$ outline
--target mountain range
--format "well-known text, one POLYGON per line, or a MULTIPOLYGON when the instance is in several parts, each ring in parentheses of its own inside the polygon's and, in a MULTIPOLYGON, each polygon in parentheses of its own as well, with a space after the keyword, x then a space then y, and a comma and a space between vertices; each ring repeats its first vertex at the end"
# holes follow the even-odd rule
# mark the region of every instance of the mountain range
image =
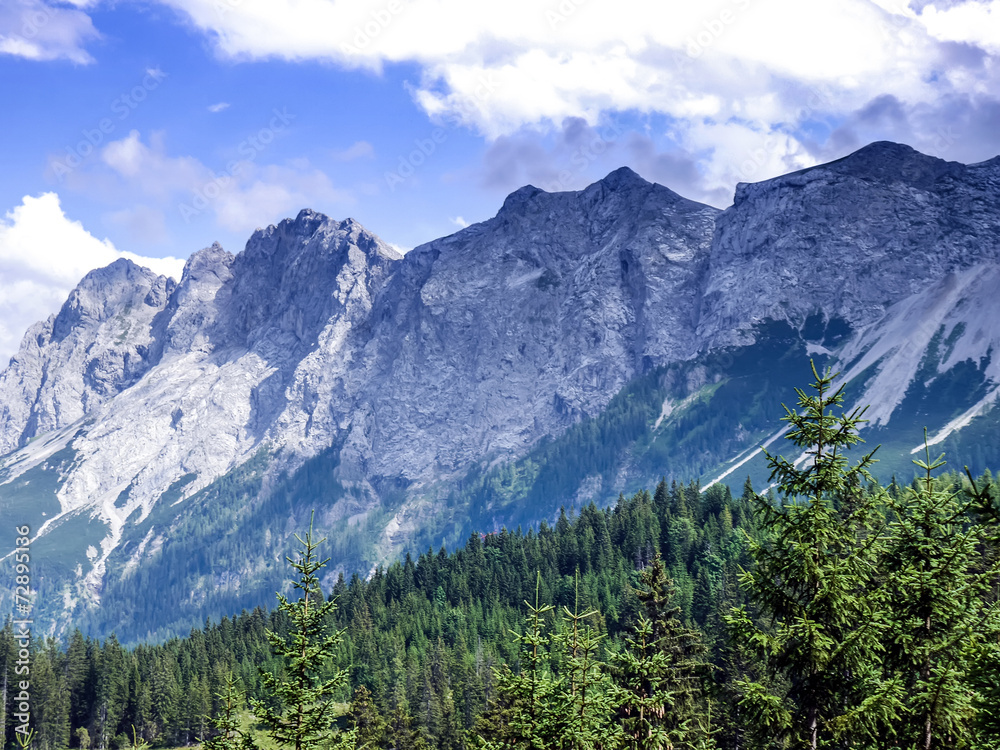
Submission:
MULTIPOLYGON (((841 372, 850 404, 870 404, 863 436, 879 449, 879 475, 909 481, 911 452, 923 446, 923 430, 955 463, 979 470, 1000 465, 997 399, 1000 375, 1000 157, 972 166, 945 161, 881 141, 834 162, 735 189, 734 204, 724 211, 691 201, 624 168, 579 192, 548 193, 528 185, 510 194, 495 217, 401 255, 351 218, 340 222, 310 210, 255 233, 235 257, 217 244, 191 255, 179 283, 122 259, 86 275, 57 314, 31 327, 0 380, 0 512, 9 523, 31 525, 38 619, 53 632, 72 624, 129 641, 165 638, 204 620, 270 601, 282 580, 289 539, 315 514, 326 536, 331 575, 367 572, 404 552, 456 545, 471 533, 552 520, 560 509, 607 502, 659 480, 767 484, 760 444, 779 451, 783 409, 810 380, 810 360, 841 372)), ((0 543, 13 548, 13 529, 3 528, 0 543)))

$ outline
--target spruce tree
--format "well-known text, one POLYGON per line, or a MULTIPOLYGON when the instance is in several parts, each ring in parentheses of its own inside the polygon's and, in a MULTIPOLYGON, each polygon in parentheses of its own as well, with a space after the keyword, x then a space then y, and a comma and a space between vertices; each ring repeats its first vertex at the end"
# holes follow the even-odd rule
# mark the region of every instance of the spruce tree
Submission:
POLYGON ((651 564, 640 573, 641 588, 636 592, 643 610, 620 652, 613 654, 611 668, 613 683, 611 693, 622 732, 620 739, 621 746, 630 750, 659 750, 710 747, 709 702, 702 688, 708 671, 704 647, 699 633, 684 626, 680 619, 680 608, 671 604, 675 591, 658 554, 651 564))
POLYGON ((373 750, 381 745, 386 729, 386 725, 375 706, 370 693, 364 685, 359 685, 354 692, 349 711, 350 720, 356 737, 357 747, 373 750))
POLYGON ((216 696, 219 702, 219 712, 208 720, 216 732, 209 738, 197 737, 205 750, 256 750, 256 745, 250 735, 242 731, 240 723, 240 711, 244 701, 244 696, 237 686, 237 681, 230 672, 225 678, 225 686, 216 696))
POLYGON ((278 592, 279 610, 288 616, 290 628, 287 640, 268 628, 267 634, 273 653, 283 661, 284 677, 261 669, 261 683, 264 691, 278 698, 278 707, 258 699, 251 699, 252 712, 266 728, 273 741, 294 750, 308 750, 330 736, 333 716, 333 696, 346 683, 347 673, 342 669, 328 679, 321 678, 342 638, 343 631, 327 632, 326 622, 337 606, 334 600, 324 601, 317 574, 329 560, 317 560, 316 549, 326 538, 314 542, 312 518, 305 539, 294 535, 303 548, 298 559, 285 558, 301 577, 293 585, 302 592, 300 599, 292 602, 278 592))
POLYGON ((472 740, 485 750, 494 750, 498 748, 518 748, 526 750, 548 750, 560 747, 566 716, 561 714, 558 697, 561 689, 559 682, 551 673, 547 664, 547 653, 551 638, 545 633, 544 618, 555 607, 540 604, 541 575, 536 575, 535 605, 525 602, 528 610, 523 634, 512 633, 520 648, 520 670, 515 673, 506 665, 496 670, 496 694, 490 702, 489 708, 477 722, 472 740))
POLYGON ((562 720, 560 747, 570 750, 589 750, 604 746, 610 746, 614 728, 611 723, 612 703, 607 693, 605 665, 598 657, 602 638, 588 621, 599 614, 596 609, 579 610, 579 572, 575 579, 575 601, 573 610, 563 606, 564 632, 559 640, 562 650, 565 679, 560 683, 561 691, 556 695, 557 705, 561 704, 558 713, 562 720))
MULTIPOLYGON (((933 473, 945 464, 942 456, 932 462, 925 432, 925 459, 912 462, 924 473, 916 488, 910 486, 888 500, 894 521, 888 527, 881 563, 886 608, 889 621, 885 659, 886 684, 893 689, 902 715, 881 733, 880 747, 930 748, 971 746, 973 739, 973 719, 977 712, 978 693, 973 686, 976 655, 987 653, 993 614, 986 609, 991 584, 1000 570, 995 560, 983 565, 984 546, 988 544, 992 527, 976 520, 978 492, 973 482, 972 496, 940 487, 933 473), (893 740, 885 739, 892 732, 893 740)), ((994 708, 982 705, 988 715, 994 708)))
POLYGON ((874 451, 864 455, 851 466, 845 451, 862 441, 857 434, 865 409, 843 410, 843 386, 833 389, 834 376, 827 370, 821 375, 813 364, 813 395, 797 388, 798 411, 784 406, 790 429, 785 438, 804 453, 804 464, 765 452, 783 502, 775 503, 755 494, 751 499, 765 538, 748 540, 755 567, 740 576, 740 582, 760 618, 752 618, 747 607, 737 607, 726 618, 735 643, 757 659, 763 670, 736 682, 743 695, 740 706, 764 747, 778 739, 793 747, 816 748, 839 736, 862 737, 879 718, 887 718, 891 709, 875 700, 882 624, 871 596, 878 530, 873 497, 867 492, 874 451))

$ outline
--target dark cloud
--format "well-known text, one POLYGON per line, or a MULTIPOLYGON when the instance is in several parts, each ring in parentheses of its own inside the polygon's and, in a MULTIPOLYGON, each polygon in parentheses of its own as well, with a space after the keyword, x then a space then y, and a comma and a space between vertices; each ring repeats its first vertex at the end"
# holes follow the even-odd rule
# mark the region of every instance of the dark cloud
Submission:
POLYGON ((709 190, 704 187, 704 182, 695 157, 686 151, 679 149, 664 151, 658 150, 653 140, 646 135, 633 132, 627 135, 628 164, 631 168, 646 179, 663 185, 685 197, 719 207, 724 207, 731 203, 733 191, 719 189, 709 190))
POLYGON ((732 190, 709 190, 705 188, 696 157, 680 148, 659 149, 652 137, 631 129, 627 130, 614 122, 595 128, 581 118, 567 118, 557 132, 548 134, 526 129, 514 135, 498 138, 484 154, 479 181, 484 188, 506 194, 529 183, 549 192, 581 189, 622 166, 628 166, 645 179, 665 186, 686 197, 721 207, 730 204, 732 197, 732 190))
POLYGON ((966 163, 973 163, 991 158, 1000 152, 1000 98, 985 96, 975 97, 964 94, 943 96, 932 103, 905 104, 892 95, 879 96, 849 115, 823 140, 802 140, 810 154, 819 161, 830 161, 874 141, 886 140, 904 143, 924 153, 946 159, 966 163))
POLYGON ((943 10, 967 4, 973 3, 986 4, 990 0, 909 0, 908 5, 919 14, 929 5, 934 5, 938 10, 943 10))
POLYGON ((900 126, 907 122, 907 115, 901 102, 894 96, 890 94, 885 94, 874 99, 857 112, 856 117, 860 122, 869 125, 879 125, 884 124, 900 126))
POLYGON ((939 43, 938 48, 942 62, 949 68, 959 67, 975 71, 983 70, 989 55, 981 48, 975 45, 963 42, 945 41, 939 43))
POLYGON ((595 128, 581 118, 565 119, 558 132, 545 134, 534 130, 522 130, 515 134, 498 138, 488 149, 484 156, 480 184, 486 188, 509 192, 527 184, 551 191, 580 189, 622 164, 624 151, 620 140, 625 132, 615 124, 595 128))

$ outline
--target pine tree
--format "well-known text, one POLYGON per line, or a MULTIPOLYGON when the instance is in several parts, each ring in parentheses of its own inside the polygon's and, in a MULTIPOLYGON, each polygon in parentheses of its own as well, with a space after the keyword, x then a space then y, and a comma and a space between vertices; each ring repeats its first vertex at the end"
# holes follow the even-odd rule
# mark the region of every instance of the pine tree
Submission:
POLYGON ((622 731, 622 747, 633 750, 710 747, 709 702, 702 688, 708 669, 700 634, 684 626, 680 620, 680 608, 672 605, 675 589, 658 554, 651 564, 640 573, 641 588, 636 592, 643 610, 625 641, 625 647, 612 658, 613 697, 622 731))
POLYGON ((932 463, 925 433, 925 459, 912 462, 924 472, 917 488, 909 487, 888 500, 894 519, 888 530, 881 564, 889 623, 885 661, 888 685, 894 689, 904 720, 892 723, 895 737, 881 746, 915 748, 958 747, 972 744, 977 692, 969 687, 978 645, 987 643, 983 636, 989 632, 990 613, 984 610, 992 581, 1000 571, 995 561, 983 568, 983 546, 988 542, 989 524, 976 522, 976 486, 971 497, 939 487, 932 474, 944 464, 943 455, 932 463))
POLYGON ((185 698, 185 734, 196 737, 204 736, 207 732, 211 711, 211 696, 208 686, 208 676, 204 680, 196 674, 190 681, 185 698))
POLYGON ((62 656, 54 640, 48 639, 43 646, 34 655, 31 672, 32 720, 36 732, 33 744, 41 750, 61 750, 69 746, 70 734, 70 710, 69 691, 61 667, 62 656))
POLYGON ((817 748, 834 737, 848 734, 854 739, 870 729, 879 718, 888 719, 892 710, 874 699, 882 626, 871 598, 877 535, 873 498, 866 492, 874 450, 851 466, 845 452, 862 440, 857 434, 865 409, 843 412, 843 386, 833 390, 834 375, 827 371, 820 375, 813 364, 815 396, 797 388, 799 413, 784 406, 790 429, 786 437, 795 447, 805 450, 805 466, 766 452, 772 476, 784 499, 779 505, 755 494, 751 500, 760 523, 769 534, 763 541, 748 540, 755 568, 740 575, 741 585, 762 618, 759 626, 745 607, 738 607, 726 618, 735 642, 749 650, 763 665, 763 675, 738 681, 746 717, 767 744, 781 737, 793 747, 817 748))
POLYGON ((244 695, 238 688, 236 678, 230 673, 225 676, 225 684, 221 692, 217 693, 219 704, 219 712, 208 721, 216 731, 212 736, 206 739, 199 736, 198 739, 206 750, 256 750, 256 745, 251 736, 241 730, 239 714, 244 701, 244 695))
POLYGON ((104 750, 109 746, 111 739, 117 735, 118 727, 123 715, 128 697, 128 690, 125 655, 114 633, 105 641, 99 653, 97 669, 98 674, 95 705, 95 722, 97 729, 97 750, 104 750))
POLYGON ((290 623, 290 631, 287 641, 269 628, 267 636, 273 651, 283 661, 285 678, 262 669, 260 677, 264 691, 276 697, 280 705, 275 707, 259 699, 251 699, 252 712, 266 728, 273 741, 296 750, 308 750, 330 735, 334 705, 331 698, 346 683, 347 675, 342 669, 329 679, 320 679, 342 638, 342 630, 327 634, 326 621, 335 611, 336 601, 324 601, 317 573, 329 560, 317 560, 316 549, 325 539, 313 541, 313 520, 304 539, 296 534, 296 538, 303 548, 299 559, 285 558, 301 576, 293 585, 303 593, 294 603, 278 592, 279 610, 287 615, 290 623))
POLYGON ((381 745, 386 729, 386 725, 373 703, 371 695, 364 685, 359 685, 355 690, 349 711, 350 720, 355 734, 358 749, 366 748, 373 750, 381 745))
POLYGON ((528 610, 523 634, 512 634, 520 647, 520 670, 516 674, 506 665, 496 671, 496 693, 487 711, 477 723, 474 738, 480 746, 487 750, 498 748, 522 748, 528 750, 548 750, 560 747, 565 716, 560 714, 558 697, 561 687, 547 667, 547 652, 551 640, 544 631, 544 618, 555 606, 540 604, 541 573, 536 575, 535 604, 525 603, 528 610))
POLYGON ((975 639, 968 644, 970 663, 969 683, 976 692, 973 703, 976 712, 973 724, 973 746, 982 750, 1000 750, 1000 681, 997 677, 1000 673, 1000 505, 996 504, 1000 493, 993 477, 988 469, 977 483, 966 468, 977 521, 988 526, 983 531, 981 547, 983 551, 982 562, 983 581, 988 589, 982 599, 983 616, 975 639))
POLYGON ((599 614, 594 608, 580 613, 579 600, 579 576, 577 572, 574 610, 563 607, 564 633, 560 639, 564 658, 565 680, 561 682, 561 694, 556 696, 562 706, 558 713, 562 718, 562 737, 558 745, 567 750, 590 750, 609 742, 612 732, 610 721, 612 706, 606 690, 605 666, 597 656, 602 638, 587 621, 599 614))

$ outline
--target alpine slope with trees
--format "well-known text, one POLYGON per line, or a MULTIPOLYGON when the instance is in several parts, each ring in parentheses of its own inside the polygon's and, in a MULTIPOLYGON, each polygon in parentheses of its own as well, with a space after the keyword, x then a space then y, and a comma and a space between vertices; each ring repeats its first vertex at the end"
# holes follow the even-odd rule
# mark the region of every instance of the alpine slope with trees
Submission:
MULTIPOLYGON (((765 488, 770 471, 756 447, 779 434, 781 394, 808 378, 809 355, 843 370, 850 404, 871 403, 864 438, 882 447, 873 470, 882 482, 908 474, 925 425, 933 443, 977 473, 1000 464, 1000 295, 1000 157, 969 166, 928 156, 903 145, 878 141, 840 159, 754 184, 739 184, 725 211, 690 200, 623 167, 582 190, 550 193, 529 185, 510 193, 493 217, 400 254, 355 220, 328 217, 309 209, 255 232, 235 255, 215 244, 191 255, 176 282, 122 259, 83 278, 57 314, 32 326, 0 378, 0 514, 30 527, 38 560, 36 630, 64 638, 73 624, 102 639, 114 631, 125 645, 184 635, 207 619, 270 604, 286 573, 284 554, 315 508, 334 568, 348 576, 426 549, 461 546, 471 533, 555 521, 560 507, 605 506, 659 481, 752 481, 765 488)), ((12 548, 11 526, 0 526, 0 550, 12 548)), ((0 586, 0 612, 11 595, 0 586)))
MULTIPOLYGON (((327 593, 320 589, 321 561, 311 527, 291 563, 299 577, 270 614, 259 607, 162 643, 126 649, 112 636, 100 643, 75 631, 63 645, 50 638, 32 643, 32 718, 38 750, 123 750, 144 743, 164 748, 203 742, 215 750, 354 748, 536 749, 855 748, 869 749, 1000 748, 1000 489, 991 474, 947 473, 927 447, 913 482, 878 484, 870 472, 878 452, 857 449, 864 410, 848 410, 831 373, 814 370, 814 382, 786 412, 788 456, 767 454, 773 484, 761 494, 747 481, 738 496, 719 483, 705 489, 663 481, 604 510, 591 505, 533 529, 472 535, 460 550, 428 552, 376 570, 369 579, 340 577, 327 593)), ((10 623, 0 635, 5 740, 12 741, 15 645, 10 623)))

